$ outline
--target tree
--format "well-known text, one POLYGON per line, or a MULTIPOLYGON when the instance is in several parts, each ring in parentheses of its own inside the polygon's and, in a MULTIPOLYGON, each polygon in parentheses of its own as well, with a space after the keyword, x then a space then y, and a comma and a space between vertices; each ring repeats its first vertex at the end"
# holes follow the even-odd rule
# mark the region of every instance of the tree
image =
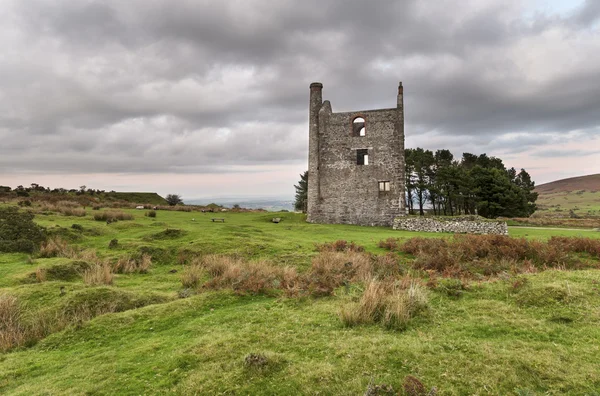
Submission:
POLYGON ((306 214, 307 208, 308 181, 308 171, 306 171, 302 174, 300 174, 300 179, 298 185, 294 185, 296 190, 294 207, 296 211, 300 211, 306 214))
POLYGON ((179 204, 183 204, 183 201, 181 196, 177 194, 168 194, 165 199, 170 206, 174 206, 179 204))
POLYGON ((5 208, 0 208, 0 252, 17 252, 32 253, 39 248, 42 242, 46 241, 46 234, 45 229, 38 225, 33 221, 34 215, 29 212, 22 212, 14 207, 9 207, 5 208))

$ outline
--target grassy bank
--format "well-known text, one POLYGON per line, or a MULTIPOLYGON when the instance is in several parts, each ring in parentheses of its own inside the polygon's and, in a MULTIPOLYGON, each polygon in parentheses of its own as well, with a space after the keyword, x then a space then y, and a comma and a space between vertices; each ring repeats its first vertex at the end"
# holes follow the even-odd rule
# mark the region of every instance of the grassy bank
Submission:
MULTIPOLYGON (((32 337, 0 354, 0 393, 13 394, 356 394, 386 389, 410 394, 410 377, 440 394, 599 394, 600 380, 597 365, 600 354, 600 280, 595 253, 564 250, 550 269, 537 262, 535 267, 516 270, 519 263, 500 263, 492 275, 464 272, 478 266, 476 257, 453 279, 419 265, 419 252, 407 253, 401 245, 413 237, 440 238, 448 235, 403 232, 377 227, 306 224, 302 215, 287 213, 211 213, 158 211, 155 218, 145 216, 145 211, 124 210, 134 218, 110 223, 94 220, 93 213, 80 217, 49 213, 35 218, 63 243, 45 255, 0 254, 0 295, 13 297, 20 308, 19 325, 32 337), (383 295, 367 320, 350 325, 340 318, 343 311, 365 306, 366 277, 375 276, 400 293, 383 295), (392 329, 380 320, 391 304, 405 304, 413 284, 423 288, 423 308, 407 316, 404 325, 392 329), (111 284, 86 284, 84 274, 102 265, 110 266, 111 284), (267 286, 255 294, 238 286, 248 284, 256 272, 273 277, 267 286), (348 252, 346 246, 331 254, 323 244, 340 240, 352 241, 365 252, 348 252), (205 260, 215 254, 234 262, 219 272, 205 260), (185 287, 181 278, 195 267, 198 271, 197 287, 185 287), (399 238, 399 247, 390 252, 379 241, 399 238), (297 290, 292 293, 282 285, 283 276, 296 282, 297 290), (333 286, 331 291, 315 293, 314 284, 333 286), (565 270, 565 264, 575 262, 580 270, 565 270), (141 269, 143 255, 151 256, 151 262, 141 269), (225 218, 225 223, 211 222, 212 217, 225 218), (279 225, 270 221, 274 216, 283 218, 279 225), (334 256, 340 258, 341 266, 332 262, 334 256)), ((532 229, 510 229, 511 236, 540 240, 543 247, 553 235, 600 239, 600 232, 532 229)))

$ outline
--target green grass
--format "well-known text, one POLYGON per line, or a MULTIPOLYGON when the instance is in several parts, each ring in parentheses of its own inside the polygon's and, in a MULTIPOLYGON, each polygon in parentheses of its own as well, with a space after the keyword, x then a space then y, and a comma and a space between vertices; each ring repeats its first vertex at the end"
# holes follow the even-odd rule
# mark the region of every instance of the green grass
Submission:
MULTIPOLYGON (((205 291, 188 298, 180 298, 182 265, 176 260, 180 251, 233 254, 249 259, 267 259, 280 266, 289 265, 306 271, 315 252, 315 244, 343 239, 362 245, 371 253, 384 254, 376 243, 389 237, 438 237, 446 235, 395 231, 387 228, 340 225, 316 225, 306 223, 301 215, 290 213, 212 213, 158 211, 156 219, 145 217, 143 211, 129 210, 135 220, 107 224, 93 220, 91 210, 85 218, 37 215, 36 221, 76 245, 97 250, 102 259, 151 252, 154 262, 148 274, 117 274, 111 290, 122 292, 135 306, 138 297, 145 307, 106 314, 54 333, 33 345, 0 354, 0 394, 9 394, 333 394, 363 394, 370 382, 391 384, 399 392, 404 376, 413 375, 429 387, 436 386, 439 394, 597 394, 600 384, 598 361, 600 354, 600 274, 597 270, 573 271, 548 271, 526 275, 509 275, 496 281, 471 283, 458 299, 436 290, 430 291, 430 312, 413 320, 405 331, 391 331, 375 324, 345 328, 337 317, 338 309, 361 296, 360 284, 338 290, 334 296, 322 298, 293 298, 235 295, 229 291, 205 291), (264 354, 271 362, 263 369, 250 369, 243 362, 250 353, 264 354), (528 280, 522 288, 512 286, 523 277, 528 280), (225 217, 225 223, 211 223, 211 217, 225 217), (110 240, 118 239, 118 248, 108 249, 110 240), (82 224, 83 232, 69 228, 73 223, 82 224), (280 224, 271 223, 271 217, 282 217, 280 224)), ((77 301, 86 293, 105 295, 107 287, 89 287, 79 279, 67 281, 26 282, 35 269, 68 264, 71 260, 63 258, 36 259, 31 264, 25 254, 0 254, 0 293, 16 294, 32 314, 77 301)), ((600 232, 511 228, 511 236, 546 239, 554 235, 600 237, 600 232)))

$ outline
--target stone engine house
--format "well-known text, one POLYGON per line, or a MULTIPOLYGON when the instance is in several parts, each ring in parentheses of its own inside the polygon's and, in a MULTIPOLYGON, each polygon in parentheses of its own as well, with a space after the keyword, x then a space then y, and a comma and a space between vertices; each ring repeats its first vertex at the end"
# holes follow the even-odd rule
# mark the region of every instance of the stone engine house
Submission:
POLYGON ((395 217, 405 214, 404 134, 403 86, 400 82, 398 89, 397 103, 395 108, 334 113, 329 101, 323 102, 322 97, 323 84, 313 82, 310 87, 309 132, 309 162, 307 220, 314 223, 337 223, 376 226, 391 226, 395 217))

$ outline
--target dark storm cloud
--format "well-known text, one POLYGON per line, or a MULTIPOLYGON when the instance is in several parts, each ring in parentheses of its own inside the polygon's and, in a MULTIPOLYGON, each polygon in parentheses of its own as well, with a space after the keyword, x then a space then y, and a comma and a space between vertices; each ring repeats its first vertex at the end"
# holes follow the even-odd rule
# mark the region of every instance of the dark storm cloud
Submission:
POLYGON ((516 153, 571 130, 598 132, 600 100, 600 41, 594 24, 600 13, 597 1, 588 0, 570 15, 524 17, 526 1, 500 0, 458 2, 391 1, 196 1, 108 1, 0 0, 0 45, 5 49, 0 61, 0 168, 13 171, 150 172, 223 172, 249 165, 306 162, 308 83, 317 80, 324 82, 324 97, 331 100, 334 111, 394 106, 397 81, 404 80, 408 143, 419 141, 418 136, 433 136, 437 147, 455 147, 460 151, 505 151, 516 153))

